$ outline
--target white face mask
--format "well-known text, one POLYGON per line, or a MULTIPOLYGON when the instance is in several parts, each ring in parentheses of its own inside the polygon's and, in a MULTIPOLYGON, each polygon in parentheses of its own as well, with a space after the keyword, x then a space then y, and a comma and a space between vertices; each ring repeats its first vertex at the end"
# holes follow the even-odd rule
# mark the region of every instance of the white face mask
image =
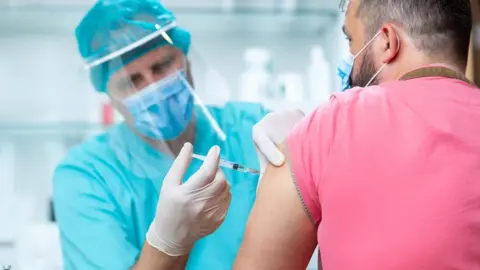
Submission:
MULTIPOLYGON (((342 92, 352 88, 351 81, 351 76, 353 69, 354 61, 360 54, 364 52, 367 47, 372 43, 381 32, 382 31, 378 31, 362 48, 356 55, 352 55, 350 51, 344 58, 343 58, 341 62, 337 67, 337 74, 340 78, 342 82, 342 92)), ((384 68, 388 63, 384 63, 381 68, 377 71, 369 81, 364 87, 368 87, 371 83, 378 75, 384 68)))

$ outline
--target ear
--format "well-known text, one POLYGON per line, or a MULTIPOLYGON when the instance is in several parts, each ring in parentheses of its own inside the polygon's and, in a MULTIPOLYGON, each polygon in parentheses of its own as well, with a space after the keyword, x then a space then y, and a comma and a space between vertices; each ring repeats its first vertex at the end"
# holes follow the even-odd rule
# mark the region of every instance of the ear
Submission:
POLYGON ((381 29, 381 32, 380 37, 382 41, 382 52, 381 58, 384 64, 385 63, 389 63, 393 61, 396 57, 398 54, 400 50, 400 42, 398 32, 393 25, 389 24, 385 24, 381 29))

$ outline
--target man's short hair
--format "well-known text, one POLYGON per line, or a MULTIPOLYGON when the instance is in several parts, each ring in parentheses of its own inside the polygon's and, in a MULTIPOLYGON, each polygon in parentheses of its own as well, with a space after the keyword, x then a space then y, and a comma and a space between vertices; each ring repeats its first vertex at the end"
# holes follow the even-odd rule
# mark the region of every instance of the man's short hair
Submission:
POLYGON ((377 32, 384 23, 393 23, 404 29, 414 42, 414 46, 431 56, 452 57, 454 61, 458 61, 467 64, 470 36, 472 25, 472 18, 470 0, 359 0, 357 15, 365 24, 367 35, 372 36, 377 32))

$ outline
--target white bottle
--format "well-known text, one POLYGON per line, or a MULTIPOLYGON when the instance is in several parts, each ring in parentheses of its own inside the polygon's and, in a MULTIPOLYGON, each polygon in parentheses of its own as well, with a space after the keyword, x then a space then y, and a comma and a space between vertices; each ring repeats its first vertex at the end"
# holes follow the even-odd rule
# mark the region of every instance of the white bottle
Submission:
POLYGON ((14 240, 15 220, 11 218, 15 213, 14 207, 15 197, 15 184, 16 154, 15 143, 6 141, 0 144, 0 221, 0 242, 11 242, 14 240))
POLYGON ((303 74, 294 72, 287 72, 285 73, 279 74, 278 79, 279 84, 281 85, 283 90, 285 94, 285 101, 288 103, 300 103, 306 101, 304 86, 303 79, 303 74))
POLYGON ((206 104, 222 105, 231 100, 230 94, 231 92, 229 85, 227 81, 221 74, 211 67, 207 67, 205 74, 205 86, 203 87, 204 91, 202 97, 207 98, 202 101, 208 103, 206 104))
POLYGON ((222 3, 222 9, 227 12, 230 12, 234 10, 235 6, 235 0, 223 0, 222 3))
POLYGON ((297 0, 280 0, 280 5, 283 11, 289 14, 294 13, 297 8, 297 4, 298 6, 297 0))
POLYGON ((244 59, 246 66, 246 71, 241 74, 239 91, 238 95, 241 101, 258 102, 268 99, 275 98, 277 88, 276 85, 273 74, 273 68, 271 54, 267 49, 259 48, 250 48, 245 51, 244 55, 244 59))
POLYGON ((321 102, 327 101, 334 90, 332 87, 332 79, 333 73, 328 62, 325 58, 323 49, 319 46, 314 46, 311 50, 310 54, 311 62, 307 70, 308 85, 309 93, 309 97, 311 101, 317 104, 321 102))

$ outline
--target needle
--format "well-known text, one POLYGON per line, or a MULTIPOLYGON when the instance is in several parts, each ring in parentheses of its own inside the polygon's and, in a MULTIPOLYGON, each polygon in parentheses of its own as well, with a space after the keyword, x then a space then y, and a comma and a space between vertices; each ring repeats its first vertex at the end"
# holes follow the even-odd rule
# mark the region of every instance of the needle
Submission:
MULTIPOLYGON (((237 163, 220 159, 220 166, 237 171, 245 173, 259 174, 261 173, 257 170, 246 167, 237 163)), ((196 159, 204 161, 206 158, 206 156, 196 154, 192 154, 192 157, 196 159)))

